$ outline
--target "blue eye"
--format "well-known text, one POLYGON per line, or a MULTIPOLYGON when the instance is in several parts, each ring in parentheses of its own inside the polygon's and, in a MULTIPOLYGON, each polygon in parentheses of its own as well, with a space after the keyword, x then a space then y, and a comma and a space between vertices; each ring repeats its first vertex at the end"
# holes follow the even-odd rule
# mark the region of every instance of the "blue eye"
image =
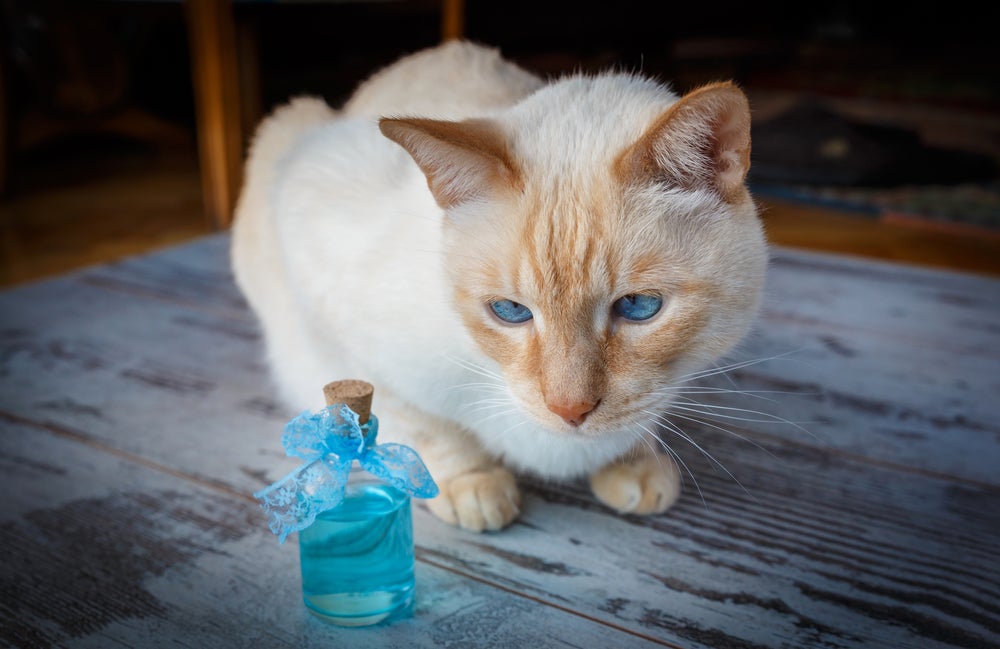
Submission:
POLYGON ((510 300, 503 299, 490 302, 489 306, 493 313, 502 321, 513 324, 520 324, 532 319, 533 316, 530 310, 525 306, 510 300))
POLYGON ((646 294, 629 294, 615 301, 612 308, 614 313, 618 316, 631 321, 641 321, 646 320, 654 316, 661 309, 663 302, 662 298, 658 295, 646 294))

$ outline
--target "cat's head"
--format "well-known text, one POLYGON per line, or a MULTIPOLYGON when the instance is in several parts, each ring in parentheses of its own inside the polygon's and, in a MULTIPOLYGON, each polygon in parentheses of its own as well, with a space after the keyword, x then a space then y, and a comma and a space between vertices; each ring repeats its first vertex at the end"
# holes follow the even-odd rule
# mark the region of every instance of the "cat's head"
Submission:
POLYGON ((744 184, 749 164, 750 120, 748 103, 740 90, 728 82, 704 87, 678 99, 654 83, 624 75, 593 78, 578 77, 541 91, 496 118, 453 122, 424 119, 382 119, 382 133, 405 148, 424 172, 436 201, 444 209, 447 264, 457 312, 480 349, 497 363, 519 407, 548 430, 579 436, 600 436, 649 419, 671 402, 669 388, 722 355, 744 336, 758 308, 766 264, 766 248, 755 206, 744 184))

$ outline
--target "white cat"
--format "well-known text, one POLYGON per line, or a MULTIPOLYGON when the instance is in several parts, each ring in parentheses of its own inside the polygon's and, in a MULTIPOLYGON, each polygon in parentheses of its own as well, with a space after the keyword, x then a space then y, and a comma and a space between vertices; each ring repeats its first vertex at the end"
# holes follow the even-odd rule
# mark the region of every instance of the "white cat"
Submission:
POLYGON ((381 441, 403 442, 417 448, 442 490, 428 505, 439 518, 471 530, 500 529, 517 517, 520 499, 512 469, 559 480, 588 475, 597 498, 621 512, 654 513, 668 509, 680 492, 680 473, 654 434, 682 376, 712 363, 744 336, 758 308, 768 254, 755 206, 743 183, 749 166, 749 109, 744 94, 729 82, 706 86, 679 98, 657 82, 632 74, 572 75, 548 83, 502 59, 495 50, 464 42, 452 42, 404 58, 366 81, 339 112, 315 98, 298 98, 263 121, 254 140, 233 231, 233 265, 238 283, 262 323, 271 367, 280 395, 294 409, 320 407, 324 383, 347 377, 374 382, 381 441))

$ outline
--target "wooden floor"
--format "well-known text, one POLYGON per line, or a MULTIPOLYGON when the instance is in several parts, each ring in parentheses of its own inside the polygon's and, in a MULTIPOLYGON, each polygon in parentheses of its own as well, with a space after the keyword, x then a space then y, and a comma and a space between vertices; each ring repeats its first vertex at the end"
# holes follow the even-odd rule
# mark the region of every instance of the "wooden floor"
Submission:
POLYGON ((199 173, 193 147, 180 145, 119 147, 111 152, 100 149, 109 145, 104 141, 93 141, 27 160, 15 173, 12 191, 0 201, 0 286, 9 286, 152 250, 200 237, 214 230, 210 222, 203 216, 199 173), (77 149, 93 146, 90 152, 77 149))
MULTIPOLYGON (((214 231, 213 225, 203 216, 197 160, 192 144, 174 142, 156 145, 111 143, 98 140, 71 145, 30 158, 14 169, 12 191, 0 201, 0 287, 11 286, 187 241, 214 231)), ((1000 235, 964 234, 882 222, 867 215, 838 211, 794 202, 760 199, 764 223, 772 244, 819 251, 827 251, 991 275, 1000 275, 1000 235)))
POLYGON ((276 403, 261 353, 260 329, 228 273, 229 238, 223 233, 160 253, 0 292, 0 377, 0 432, 0 548, 0 593, 15 593, 0 606, 0 647, 350 647, 354 649, 637 647, 680 649, 963 649, 1000 647, 1000 403, 997 280, 781 249, 776 251, 760 325, 740 354, 749 362, 699 381, 697 409, 685 400, 668 414, 678 431, 662 431, 684 467, 684 494, 674 507, 658 517, 621 516, 597 503, 584 480, 557 483, 524 478, 521 517, 499 534, 468 533, 435 520, 422 502, 413 508, 417 588, 413 617, 374 629, 342 629, 311 619, 302 603, 296 538, 280 546, 251 495, 301 464, 281 453, 280 430, 293 413, 276 403))
POLYGON ((778 245, 823 252, 831 252, 937 268, 979 273, 993 276, 1000 275, 1000 232, 993 234, 981 232, 966 234, 941 230, 928 226, 882 222, 870 216, 798 203, 769 199, 759 201, 763 209, 762 216, 770 241, 778 245))

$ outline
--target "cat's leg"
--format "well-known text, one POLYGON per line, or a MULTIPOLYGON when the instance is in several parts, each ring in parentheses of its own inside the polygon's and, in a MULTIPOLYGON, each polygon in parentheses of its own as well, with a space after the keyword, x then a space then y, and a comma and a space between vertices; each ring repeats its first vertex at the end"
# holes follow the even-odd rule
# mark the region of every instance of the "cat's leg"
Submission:
POLYGON ((631 455, 624 457, 601 468, 590 476, 591 489, 597 498, 605 504, 621 513, 652 514, 663 512, 676 502, 681 490, 681 477, 676 462, 668 456, 640 446, 635 449, 631 455))
POLYGON ((432 513, 445 522, 475 532, 500 530, 510 524, 519 514, 520 492, 513 474, 485 451, 475 437, 453 422, 436 417, 394 398, 384 399, 386 395, 383 390, 379 406, 380 430, 387 431, 386 440, 398 440, 414 447, 423 460, 441 491, 438 496, 425 502, 432 513))
POLYGON ((514 477, 508 469, 498 465, 480 467, 446 480, 437 481, 441 492, 439 496, 426 502, 430 511, 445 522, 475 532, 500 530, 515 520, 519 513, 520 493, 514 477))

